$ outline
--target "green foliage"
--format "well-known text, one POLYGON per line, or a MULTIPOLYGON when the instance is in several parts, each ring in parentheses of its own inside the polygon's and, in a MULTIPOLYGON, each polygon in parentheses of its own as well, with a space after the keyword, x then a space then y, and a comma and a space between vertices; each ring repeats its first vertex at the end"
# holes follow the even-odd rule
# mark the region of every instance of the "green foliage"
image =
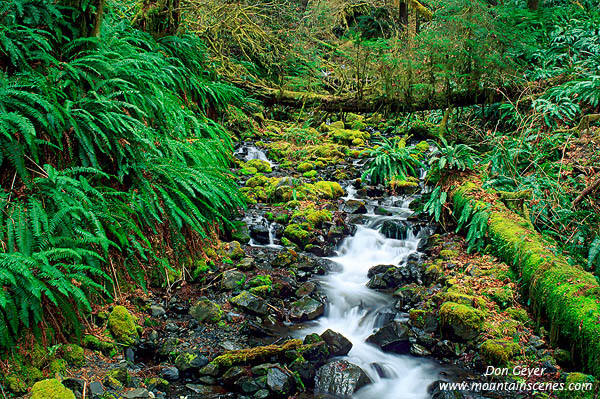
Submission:
POLYGON ((483 249, 488 228, 489 215, 488 208, 480 205, 475 202, 464 197, 454 196, 454 214, 457 221, 456 233, 461 230, 466 230, 466 240, 468 244, 467 251, 471 252, 475 250, 480 251, 483 249))
MULTIPOLYGON (((106 273, 108 260, 117 253, 131 271, 149 264, 164 265, 156 246, 147 238, 147 234, 161 234, 173 243, 185 243, 186 235, 193 231, 203 236, 213 223, 226 223, 233 211, 244 204, 227 172, 231 142, 227 133, 206 115, 208 110, 218 110, 239 99, 241 93, 232 87, 210 80, 203 44, 192 36, 166 37, 156 40, 146 33, 132 29, 109 18, 103 39, 64 38, 62 27, 66 17, 51 1, 15 0, 2 4, 0 15, 0 136, 1 193, 0 234, 0 283, 4 288, 0 293, 0 346, 9 346, 24 328, 37 328, 44 319, 44 309, 50 306, 60 308, 62 317, 77 326, 78 312, 90 309, 88 297, 94 294, 107 296, 106 283, 112 280, 106 273)), ((143 286, 145 275, 132 272, 132 277, 143 286)))
POLYGON ((599 269, 600 267, 600 236, 597 236, 594 240, 590 246, 588 256, 588 268, 591 268, 595 266, 596 271, 597 275, 600 271, 599 269))
POLYGON ((432 154, 429 162, 431 174, 440 174, 445 171, 454 170, 464 171, 468 169, 472 169, 476 161, 473 148, 465 144, 448 144, 444 138, 440 138, 440 145, 435 148, 432 154))
POLYGON ((400 180, 405 180, 410 176, 417 177, 419 168, 424 166, 419 160, 420 152, 415 146, 406 147, 405 143, 406 139, 397 137, 390 139, 383 137, 375 147, 366 150, 367 159, 365 172, 363 174, 362 179, 368 179, 372 184, 382 183, 387 184, 394 178, 400 180))
POLYGON ((441 217, 442 211, 447 199, 447 192, 441 190, 441 186, 437 186, 430 194, 429 198, 425 204, 423 211, 434 217, 436 222, 439 222, 441 217))

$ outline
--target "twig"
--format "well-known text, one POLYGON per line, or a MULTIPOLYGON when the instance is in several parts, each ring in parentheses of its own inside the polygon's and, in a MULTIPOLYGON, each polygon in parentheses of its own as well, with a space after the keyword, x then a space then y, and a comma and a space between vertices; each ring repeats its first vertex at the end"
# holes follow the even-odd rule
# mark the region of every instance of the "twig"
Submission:
POLYGON ((600 174, 598 174, 598 176, 595 181, 594 181, 587 187, 577 196, 573 202, 573 206, 575 206, 589 194, 593 191, 600 186, 600 174))

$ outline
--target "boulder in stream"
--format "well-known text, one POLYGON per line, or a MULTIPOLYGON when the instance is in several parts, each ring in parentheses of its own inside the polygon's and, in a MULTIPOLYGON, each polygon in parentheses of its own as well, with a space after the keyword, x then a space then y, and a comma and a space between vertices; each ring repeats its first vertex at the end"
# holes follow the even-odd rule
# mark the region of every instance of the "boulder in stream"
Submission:
POLYGON ((334 331, 330 329, 328 329, 319 336, 326 342, 330 352, 331 356, 343 356, 348 354, 351 349, 353 345, 348 339, 341 334, 334 331))
POLYGON ((269 232, 269 228, 263 224, 255 224, 250 226, 249 231, 250 229, 250 237, 258 244, 266 245, 270 243, 269 232))
POLYGON ((373 334, 368 337, 366 341, 379 347, 385 351, 389 351, 401 354, 406 354, 410 352, 411 344, 409 341, 409 327, 403 322, 397 321, 393 321, 386 324, 373 334))
POLYGON ((349 214, 366 214, 367 212, 366 203, 363 201, 355 199, 351 199, 347 201, 346 201, 342 207, 342 211, 349 214))
POLYGON ((406 239, 408 235, 409 225, 406 221, 400 220, 385 220, 381 226, 380 232, 387 238, 394 239, 402 240, 406 239))
POLYGON ((349 397, 360 388, 371 382, 368 376, 360 367, 345 360, 336 360, 326 364, 318 369, 315 379, 315 392, 344 397, 349 397))

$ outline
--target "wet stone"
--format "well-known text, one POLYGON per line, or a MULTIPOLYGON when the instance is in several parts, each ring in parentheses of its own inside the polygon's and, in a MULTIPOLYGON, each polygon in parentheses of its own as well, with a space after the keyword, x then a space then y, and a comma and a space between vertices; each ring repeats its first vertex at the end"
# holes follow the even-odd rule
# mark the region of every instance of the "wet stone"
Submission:
POLYGON ((331 356, 343 356, 347 354, 351 349, 353 345, 349 340, 342 335, 330 329, 328 329, 321 334, 321 338, 327 343, 331 356))
POLYGON ((268 370, 267 375, 267 385, 270 390, 281 396, 286 396, 291 393, 292 393, 295 387, 295 381, 293 376, 288 373, 277 367, 273 367, 268 370))
POLYGON ((292 304, 290 315, 291 319, 302 320, 311 320, 316 318, 320 316, 324 313, 324 304, 314 299, 307 296, 305 296, 300 299, 292 304))
POLYGON ((246 278, 245 274, 238 270, 232 269, 223 272, 223 276, 221 282, 221 288, 225 290, 233 290, 240 289, 244 282, 246 278))
POLYGON ((321 367, 317 372, 315 379, 315 392, 346 397, 351 395, 357 390, 371 382, 369 378, 361 368, 345 360, 335 360, 321 367))
POLYGON ((401 354, 407 354, 410 350, 409 329, 404 322, 392 321, 381 328, 375 333, 368 337, 366 341, 379 347, 385 351, 389 351, 401 354))

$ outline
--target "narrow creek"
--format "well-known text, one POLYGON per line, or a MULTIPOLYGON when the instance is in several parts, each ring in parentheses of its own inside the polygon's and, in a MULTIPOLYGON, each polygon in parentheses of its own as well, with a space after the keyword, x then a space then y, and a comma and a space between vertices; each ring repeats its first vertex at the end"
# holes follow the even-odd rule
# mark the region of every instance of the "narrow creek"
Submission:
MULTIPOLYGON (((325 258, 340 266, 337 270, 317 278, 320 288, 326 299, 326 309, 324 315, 314 321, 305 323, 293 331, 292 335, 301 339, 312 333, 320 334, 329 329, 346 337, 353 344, 349 354, 341 358, 360 367, 368 376, 372 383, 368 384, 354 393, 353 398, 362 399, 380 398, 399 399, 414 399, 429 398, 428 388, 433 382, 442 378, 444 368, 432 359, 384 351, 366 340, 376 331, 390 321, 404 321, 409 316, 394 308, 397 301, 393 296, 368 288, 367 284, 370 280, 369 271, 373 266, 386 265, 404 267, 409 259, 418 259, 424 255, 418 251, 419 243, 431 233, 432 228, 417 226, 409 218, 413 212, 409 207, 410 203, 428 190, 424 184, 420 183, 420 193, 415 195, 393 196, 378 200, 357 196, 357 191, 350 182, 345 188, 344 202, 360 200, 366 203, 367 213, 358 217, 354 234, 343 239, 338 246, 335 256, 325 258), (381 233, 381 229, 385 221, 399 222, 407 227, 402 237, 390 238, 381 233), (389 212, 387 216, 377 215, 374 210, 378 207, 383 207, 389 212)), ((272 225, 263 216, 246 216, 245 221, 250 225, 261 225, 268 233, 268 241, 260 243, 252 241, 250 245, 277 248, 283 248, 275 243, 272 225)), ((262 151, 254 147, 248 147, 236 153, 247 159, 269 160, 262 151)), ((422 170, 421 182, 425 174, 422 170)))
POLYGON ((340 272, 328 274, 320 280, 328 301, 326 313, 313 324, 299 331, 298 337, 315 332, 319 334, 328 329, 338 332, 350 340, 353 346, 346 358, 363 369, 373 382, 357 392, 353 397, 360 398, 428 398, 427 388, 432 382, 438 379, 440 370, 436 363, 427 359, 389 353, 365 341, 373 332, 397 316, 393 297, 368 288, 366 284, 369 280, 368 271, 372 266, 385 265, 403 266, 411 255, 416 254, 421 235, 415 235, 410 227, 405 240, 388 238, 381 234, 380 229, 383 221, 390 218, 406 220, 405 215, 412 213, 408 207, 410 200, 406 200, 402 207, 386 207, 386 209, 397 212, 397 216, 378 216, 372 213, 367 213, 365 224, 358 225, 354 235, 343 240, 338 251, 338 256, 329 258, 341 266, 340 272))

